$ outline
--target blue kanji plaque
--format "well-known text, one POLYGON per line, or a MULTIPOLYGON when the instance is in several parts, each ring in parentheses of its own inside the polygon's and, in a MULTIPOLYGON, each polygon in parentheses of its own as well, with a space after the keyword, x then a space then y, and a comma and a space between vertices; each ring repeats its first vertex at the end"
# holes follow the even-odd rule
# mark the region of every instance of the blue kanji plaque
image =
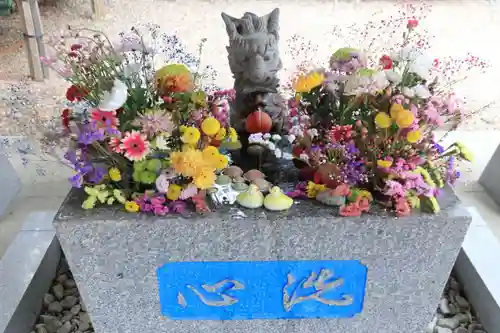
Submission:
POLYGON ((179 320, 226 320, 271 319, 332 318, 351 317, 362 311, 368 269, 357 260, 346 260, 344 261, 260 261, 208 262, 176 262, 168 263, 158 269, 159 292, 162 314, 170 319, 179 320))

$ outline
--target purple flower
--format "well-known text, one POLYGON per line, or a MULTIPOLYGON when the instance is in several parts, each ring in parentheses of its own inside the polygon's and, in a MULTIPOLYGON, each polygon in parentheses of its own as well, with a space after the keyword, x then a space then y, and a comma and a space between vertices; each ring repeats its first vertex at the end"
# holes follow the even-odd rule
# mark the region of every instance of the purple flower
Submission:
POLYGON ((100 129, 97 129, 93 126, 89 124, 85 124, 80 132, 78 136, 78 142, 84 145, 91 145, 93 142, 100 141, 104 140, 105 136, 104 130, 100 129))
POLYGON ((98 167, 94 167, 92 171, 91 172, 87 174, 88 180, 91 183, 95 184, 99 184, 104 178, 107 172, 105 168, 98 167))
POLYGON ((444 147, 437 143, 434 143, 434 149, 436 149, 436 151, 440 154, 441 154, 445 151, 444 147))
POLYGON ((72 187, 77 188, 81 188, 83 184, 83 177, 81 173, 78 173, 73 176, 69 178, 70 184, 71 182, 72 187))

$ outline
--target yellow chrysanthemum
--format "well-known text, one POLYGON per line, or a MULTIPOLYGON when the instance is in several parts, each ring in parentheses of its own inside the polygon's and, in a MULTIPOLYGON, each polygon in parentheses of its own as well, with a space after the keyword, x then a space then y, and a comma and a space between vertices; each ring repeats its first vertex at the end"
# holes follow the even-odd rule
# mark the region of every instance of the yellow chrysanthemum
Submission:
POLYGON ((184 156, 183 152, 180 152, 176 151, 178 152, 173 152, 170 157, 171 166, 177 171, 181 170, 183 167, 184 156))
POLYGON ((207 147, 203 149, 202 154, 204 159, 210 163, 216 159, 220 154, 218 149, 216 147, 212 146, 207 146, 207 147))
POLYGON ((200 165, 204 164, 203 156, 201 151, 196 149, 189 149, 183 152, 183 160, 179 171, 176 168, 176 171, 187 177, 192 177, 196 173, 196 169, 200 167, 200 165))
POLYGON ((388 114, 387 114, 384 112, 380 112, 376 115, 375 120, 375 124, 380 128, 384 129, 389 127, 392 125, 392 121, 388 114))
POLYGON ((238 134, 236 130, 235 129, 231 127, 229 130, 229 134, 230 142, 234 142, 233 143, 238 141, 238 134))
POLYGON ((400 104, 393 104, 390 108, 390 114, 391 118, 396 119, 397 119, 398 115, 405 110, 403 106, 400 104))
POLYGON ((412 143, 416 143, 420 141, 422 137, 422 134, 420 130, 412 130, 414 131, 410 131, 407 135, 407 138, 408 142, 412 143))
POLYGON ((377 166, 381 168, 390 168, 392 166, 393 162, 394 161, 388 160, 377 160, 377 166))
POLYGON ((208 167, 204 167, 199 169, 197 173, 193 178, 193 183, 200 189, 207 189, 211 187, 212 187, 216 180, 216 176, 214 170, 208 167))
POLYGON ((127 212, 135 213, 139 211, 140 209, 139 205, 134 201, 127 201, 126 203, 125 201, 124 207, 127 212))
POLYGON ((293 85, 294 90, 299 93, 307 93, 311 91, 313 89, 324 83, 325 77, 323 73, 317 72, 312 72, 306 75, 300 75, 295 81, 293 85))
POLYGON ((217 133, 215 137, 215 139, 220 141, 224 139, 226 137, 227 133, 226 129, 223 127, 221 127, 217 133))
POLYGON ((370 192, 366 190, 359 190, 359 196, 368 200, 371 202, 373 201, 373 196, 372 196, 371 192, 370 192))
POLYGON ((317 195, 319 193, 325 190, 326 190, 326 186, 321 184, 317 184, 313 182, 309 181, 307 187, 306 192, 308 197, 311 198, 315 198, 317 195))
POLYGON ((220 123, 216 118, 212 117, 207 117, 209 118, 204 119, 201 124, 201 129, 203 133, 209 136, 212 136, 217 134, 221 127, 220 123))
POLYGON ((399 128, 406 128, 410 127, 413 123, 415 118, 412 112, 408 110, 403 110, 403 111, 399 113, 395 120, 399 128))
POLYGON ((214 163, 212 164, 216 169, 221 170, 227 167, 229 162, 229 160, 227 156, 220 154, 218 154, 214 160, 214 163))
POLYGON ((197 143, 199 141, 201 134, 199 130, 195 127, 187 127, 182 134, 181 139, 184 143, 193 145, 197 143))
POLYGON ((177 200, 180 196, 182 191, 182 187, 180 185, 176 184, 171 184, 168 188, 166 196, 168 199, 173 201, 177 200))
POLYGON ((110 168, 108 172, 110 179, 115 182, 121 181, 121 179, 122 179, 120 170, 118 168, 112 167, 114 168, 110 168))
POLYGON ((181 134, 185 132, 185 131, 188 127, 184 125, 180 125, 182 126, 179 126, 179 130, 181 134))

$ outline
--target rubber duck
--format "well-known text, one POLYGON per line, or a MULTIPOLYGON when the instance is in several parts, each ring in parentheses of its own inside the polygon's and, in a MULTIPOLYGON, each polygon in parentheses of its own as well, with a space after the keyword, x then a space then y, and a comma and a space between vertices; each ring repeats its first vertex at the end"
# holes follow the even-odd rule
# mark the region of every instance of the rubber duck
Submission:
POLYGON ((272 211, 279 211, 288 210, 293 204, 293 199, 284 194, 279 187, 275 186, 271 188, 271 189, 269 194, 265 197, 264 202, 264 207, 272 211))
POLYGON ((246 191, 243 192, 237 195, 236 200, 237 203, 246 208, 252 208, 250 209, 258 208, 262 206, 264 202, 264 196, 256 185, 252 184, 251 184, 246 191))

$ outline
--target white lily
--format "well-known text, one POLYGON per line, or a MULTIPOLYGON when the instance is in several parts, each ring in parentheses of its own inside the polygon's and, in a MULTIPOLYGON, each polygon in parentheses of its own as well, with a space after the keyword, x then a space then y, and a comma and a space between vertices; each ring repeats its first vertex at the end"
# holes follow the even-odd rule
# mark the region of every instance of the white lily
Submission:
POLYGON ((127 99, 128 94, 128 90, 126 84, 119 80, 115 78, 111 91, 106 91, 102 94, 98 108, 103 111, 114 111, 118 109, 124 105, 127 99))

